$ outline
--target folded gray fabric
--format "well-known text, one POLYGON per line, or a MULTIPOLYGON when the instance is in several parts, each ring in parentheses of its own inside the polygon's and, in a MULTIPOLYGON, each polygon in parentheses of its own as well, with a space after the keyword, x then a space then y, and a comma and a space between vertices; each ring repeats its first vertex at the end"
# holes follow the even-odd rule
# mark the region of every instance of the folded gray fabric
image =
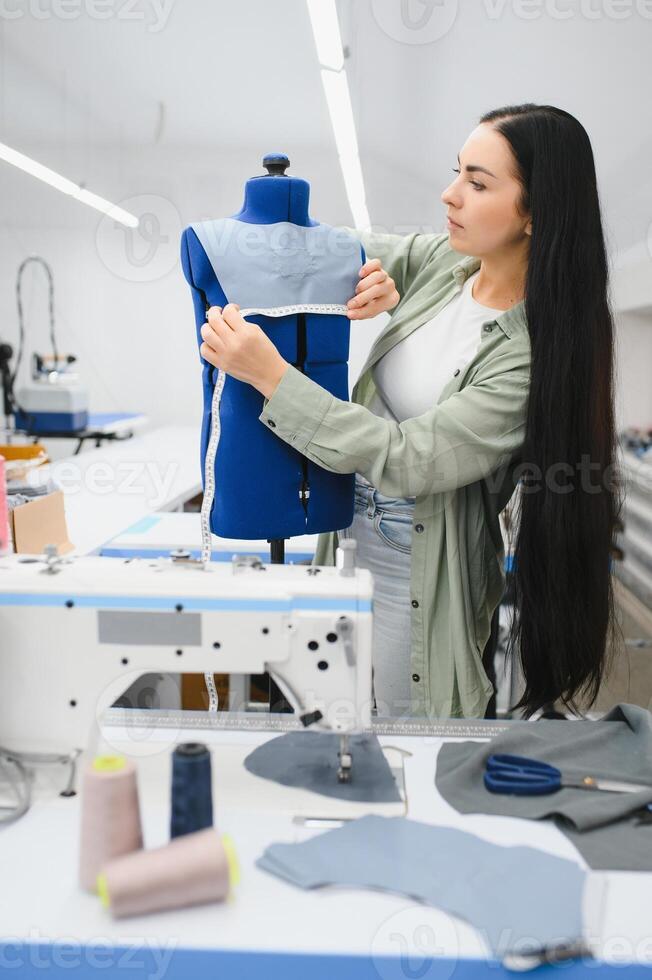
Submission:
POLYGON ((60 487, 51 477, 39 484, 34 484, 24 481, 12 480, 14 481, 8 481, 7 488, 9 500, 14 495, 19 495, 27 498, 31 498, 52 493, 60 489, 60 487))
POLYGON ((514 722, 510 729, 486 743, 469 742, 445 743, 438 753, 435 782, 439 792, 458 812, 498 814, 535 819, 550 818, 572 841, 591 868, 603 870, 652 870, 652 824, 638 825, 636 813, 652 799, 652 715, 645 709, 630 704, 618 704, 599 720, 544 720, 533 722, 514 722), (483 778, 487 757, 499 753, 512 753, 546 762, 558 768, 569 777, 592 776, 650 784, 650 790, 631 793, 603 792, 563 787, 552 794, 540 796, 519 796, 495 794, 485 788, 483 778))
POLYGON ((582 939, 582 899, 586 875, 579 865, 527 846, 507 847, 490 843, 473 834, 448 827, 433 826, 401 817, 388 818, 370 814, 300 843, 270 845, 256 862, 259 867, 299 887, 310 889, 330 884, 386 890, 438 907, 469 922, 481 932, 493 952, 499 956, 516 949, 522 953, 562 942, 574 942, 582 939))
POLYGON ((326 796, 360 802, 399 802, 401 798, 393 775, 376 736, 372 734, 360 734, 349 736, 349 748, 353 759, 351 782, 342 784, 337 780, 339 739, 337 734, 305 731, 290 732, 262 744, 247 756, 244 762, 245 768, 255 775, 289 786, 304 788, 326 796))

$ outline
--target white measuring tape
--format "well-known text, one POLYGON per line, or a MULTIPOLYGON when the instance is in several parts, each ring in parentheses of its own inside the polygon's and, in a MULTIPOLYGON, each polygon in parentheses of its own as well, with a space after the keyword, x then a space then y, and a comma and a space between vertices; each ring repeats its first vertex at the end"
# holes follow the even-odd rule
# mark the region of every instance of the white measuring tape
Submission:
MULTIPOLYGON (((218 369, 218 376, 213 392, 211 407, 210 437, 207 447, 204 466, 204 491, 200 517, 202 545, 201 552, 201 561, 205 568, 210 563, 212 550, 210 522, 210 516, 215 496, 215 483, 214 466, 221 433, 220 414, 220 407, 226 376, 224 370, 218 369)), ((257 314, 273 317, 279 317, 301 313, 310 313, 326 315, 331 314, 343 315, 348 311, 345 304, 297 304, 267 308, 246 308, 239 311, 242 317, 257 314)), ((212 674, 206 673, 205 680, 209 696, 209 712, 218 711, 218 698, 212 674)))

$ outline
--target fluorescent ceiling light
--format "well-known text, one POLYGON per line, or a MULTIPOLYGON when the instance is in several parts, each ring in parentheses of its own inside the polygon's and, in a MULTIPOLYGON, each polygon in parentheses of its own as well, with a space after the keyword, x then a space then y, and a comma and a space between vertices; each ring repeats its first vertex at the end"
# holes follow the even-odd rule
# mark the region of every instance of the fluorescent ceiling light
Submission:
POLYGON ((80 187, 74 196, 77 200, 90 206, 112 218, 120 223, 132 228, 137 228, 139 224, 139 219, 135 216, 105 199, 87 190, 80 187))
POLYGON ((321 77, 333 129, 347 196, 356 228, 363 229, 371 226, 366 205, 364 184, 347 76, 344 69, 343 48, 335 0, 306 0, 321 70, 321 77))
POLYGON ((343 67, 343 48, 336 9, 334 0, 307 0, 308 11, 310 17, 320 65, 339 72, 343 67))
POLYGON ((355 227, 362 230, 371 226, 367 208, 363 176, 359 156, 357 137, 347 77, 345 70, 337 72, 322 69, 321 76, 335 138, 337 150, 344 179, 347 196, 354 220, 355 227))
POLYGON ((139 219, 130 213, 101 197, 86 190, 79 185, 29 157, 13 149, 5 144, 0 143, 0 158, 62 192, 103 213, 128 227, 134 228, 138 227, 139 219))

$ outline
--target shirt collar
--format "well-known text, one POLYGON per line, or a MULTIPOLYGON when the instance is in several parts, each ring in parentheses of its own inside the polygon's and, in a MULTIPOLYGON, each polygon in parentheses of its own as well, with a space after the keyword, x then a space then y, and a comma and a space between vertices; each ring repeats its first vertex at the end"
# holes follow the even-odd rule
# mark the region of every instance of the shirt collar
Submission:
MULTIPOLYGON (((521 301, 511 308, 503 312, 495 318, 495 321, 510 339, 515 329, 526 328, 525 307, 525 300, 521 301)), ((480 259, 474 256, 464 256, 461 261, 453 267, 453 276, 457 285, 461 287, 468 278, 480 268, 481 263, 480 259)))

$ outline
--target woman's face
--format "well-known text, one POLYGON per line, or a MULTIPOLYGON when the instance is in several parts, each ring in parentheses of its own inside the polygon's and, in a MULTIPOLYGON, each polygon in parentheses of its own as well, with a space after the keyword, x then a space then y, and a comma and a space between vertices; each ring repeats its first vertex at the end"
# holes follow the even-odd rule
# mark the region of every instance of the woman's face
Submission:
POLYGON ((508 253, 526 243, 525 239, 531 234, 530 216, 518 214, 517 203, 521 194, 521 185, 513 173, 515 162, 507 140, 487 122, 473 130, 460 151, 458 167, 460 172, 442 194, 441 199, 446 206, 448 217, 458 224, 447 223, 451 247, 459 253, 482 257, 498 251, 508 253), (466 167, 483 168, 469 172, 466 167))

